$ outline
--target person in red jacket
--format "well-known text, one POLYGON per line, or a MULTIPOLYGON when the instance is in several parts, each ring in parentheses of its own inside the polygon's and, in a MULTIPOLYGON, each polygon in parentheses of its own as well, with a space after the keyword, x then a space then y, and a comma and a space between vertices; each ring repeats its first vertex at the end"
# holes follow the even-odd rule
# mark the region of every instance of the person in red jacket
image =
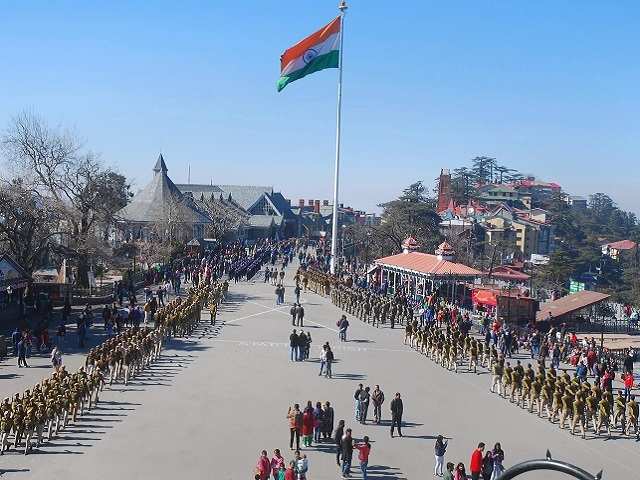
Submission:
POLYGON ((478 445, 477 449, 474 450, 471 457, 470 468, 471 476, 472 480, 479 480, 481 474, 482 468, 483 452, 486 445, 481 441, 478 445))
POLYGON ((256 476, 259 475, 260 480, 268 480, 271 472, 271 462, 267 455, 267 451, 263 450, 257 462, 256 469, 256 476))
POLYGON ((310 401, 309 401, 303 413, 302 420, 302 429, 303 445, 309 447, 312 445, 312 441, 314 428, 315 418, 312 405, 310 401))
POLYGON ((291 461, 285 471, 285 480, 296 480, 295 463, 296 462, 291 461))

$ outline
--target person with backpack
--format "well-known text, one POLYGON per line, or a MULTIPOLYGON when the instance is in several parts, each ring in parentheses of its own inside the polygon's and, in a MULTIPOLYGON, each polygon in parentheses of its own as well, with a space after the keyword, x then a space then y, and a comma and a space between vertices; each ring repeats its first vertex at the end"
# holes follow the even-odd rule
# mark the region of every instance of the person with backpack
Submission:
POLYGON ((434 448, 435 452, 435 459, 434 476, 443 476, 444 458, 448 444, 449 443, 444 440, 442 435, 438 435, 434 448))

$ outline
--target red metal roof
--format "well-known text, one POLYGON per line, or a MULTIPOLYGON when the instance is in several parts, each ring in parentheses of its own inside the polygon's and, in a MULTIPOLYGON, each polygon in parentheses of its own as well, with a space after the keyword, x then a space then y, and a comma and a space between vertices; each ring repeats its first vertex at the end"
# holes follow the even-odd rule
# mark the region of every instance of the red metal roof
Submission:
POLYGON ((622 241, 618 241, 606 244, 607 247, 618 250, 629 250, 634 248, 638 245, 636 243, 630 240, 620 240, 622 241))
POLYGON ((492 277, 509 280, 520 281, 526 281, 530 279, 530 276, 526 274, 513 269, 507 266, 498 266, 492 270, 492 277))
POLYGON ((574 312, 598 303, 609 298, 611 295, 605 294, 598 292, 585 290, 571 294, 554 301, 545 303, 540 305, 540 309, 537 313, 536 317, 538 321, 545 320, 550 312, 554 318, 560 317, 574 312))
POLYGON ((460 263, 453 262, 445 260, 441 260, 435 255, 417 252, 410 252, 390 256, 378 259, 374 262, 379 265, 394 267, 425 274, 433 276, 445 276, 449 275, 468 276, 481 276, 485 275, 484 273, 460 263))

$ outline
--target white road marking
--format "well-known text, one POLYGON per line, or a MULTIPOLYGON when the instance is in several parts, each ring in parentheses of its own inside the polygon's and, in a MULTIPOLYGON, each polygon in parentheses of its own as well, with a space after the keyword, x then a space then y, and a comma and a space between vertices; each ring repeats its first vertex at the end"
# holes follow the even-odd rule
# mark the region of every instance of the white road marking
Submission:
MULTIPOLYGON (((282 307, 277 307, 253 314, 242 317, 237 318, 227 321, 223 322, 226 324, 230 324, 235 322, 238 321, 257 316, 261 315, 275 311, 279 311, 279 309, 284 308, 286 308, 286 306, 282 307)), ((265 308, 270 308, 262 305, 257 304, 255 304, 265 308)), ((248 302, 251 303, 255 303, 253 302, 248 302)), ((281 312, 279 313, 283 313, 285 312, 281 312)))
MULTIPOLYGON (((289 342, 256 341, 246 340, 214 339, 213 342, 233 343, 243 347, 266 347, 275 348, 284 347, 289 348, 289 342)), ((333 351, 360 352, 378 351, 391 352, 411 353, 411 350, 368 347, 349 346, 340 344, 332 347, 333 351)))
MULTIPOLYGON (((339 333, 339 331, 327 326, 311 320, 304 318, 304 322, 306 322, 323 328, 327 329, 336 333, 339 333)), ((250 303, 264 308, 268 308, 267 306, 260 304, 256 302, 250 301, 247 300, 246 303, 250 303)), ((273 311, 277 311, 277 312, 287 316, 290 317, 290 313, 283 312, 278 309, 271 310, 273 311)), ((303 304, 306 302, 302 302, 303 304)))

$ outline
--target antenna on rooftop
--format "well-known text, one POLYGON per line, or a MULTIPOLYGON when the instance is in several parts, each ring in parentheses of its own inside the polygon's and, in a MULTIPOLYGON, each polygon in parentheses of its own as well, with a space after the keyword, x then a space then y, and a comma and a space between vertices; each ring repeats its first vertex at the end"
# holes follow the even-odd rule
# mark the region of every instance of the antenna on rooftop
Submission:
POLYGON ((188 166, 188 183, 190 186, 191 181, 190 183, 190 173, 191 175, 190 163, 188 166))

